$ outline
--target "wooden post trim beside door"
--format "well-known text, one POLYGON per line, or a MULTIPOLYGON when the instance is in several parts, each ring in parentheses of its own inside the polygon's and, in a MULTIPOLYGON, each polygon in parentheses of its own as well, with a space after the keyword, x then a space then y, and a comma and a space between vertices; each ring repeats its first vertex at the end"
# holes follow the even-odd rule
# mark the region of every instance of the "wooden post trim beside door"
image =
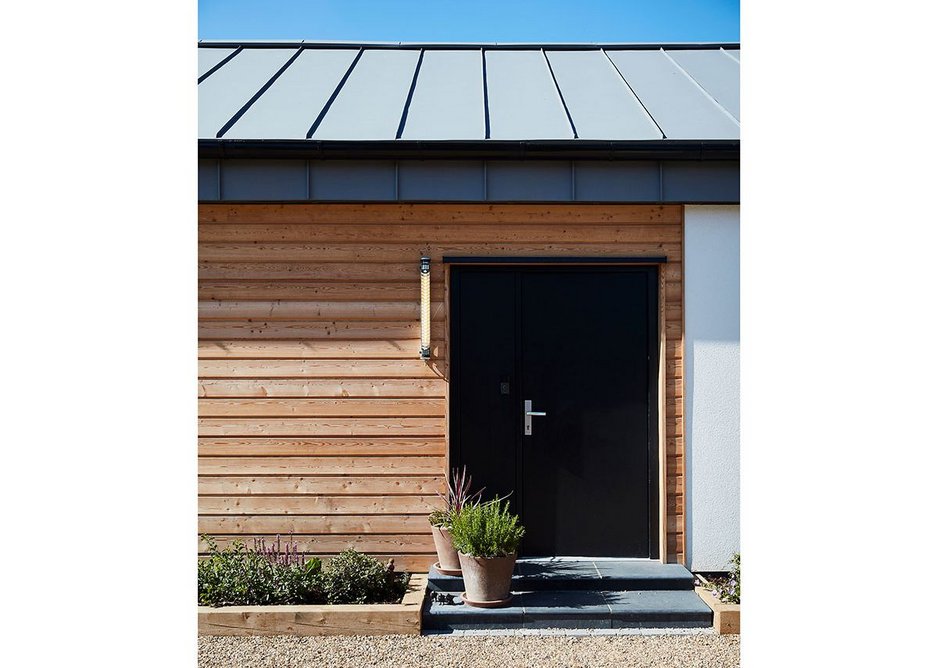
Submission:
POLYGON ((658 408, 659 490, 659 561, 666 564, 668 560, 668 503, 667 470, 668 463, 667 450, 667 415, 666 410, 667 402, 666 369, 667 359, 665 317, 666 319, 666 296, 665 275, 663 271, 659 271, 658 332, 659 355, 658 364, 658 391, 657 396, 658 408))

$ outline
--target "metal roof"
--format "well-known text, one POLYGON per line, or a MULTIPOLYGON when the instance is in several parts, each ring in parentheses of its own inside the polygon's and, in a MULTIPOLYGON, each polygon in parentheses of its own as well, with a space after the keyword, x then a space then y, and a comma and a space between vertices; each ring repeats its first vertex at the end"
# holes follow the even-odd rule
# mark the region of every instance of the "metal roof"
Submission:
POLYGON ((203 141, 316 143, 321 142, 547 142, 577 145, 588 142, 638 142, 651 145, 673 142, 739 142, 739 44, 444 44, 260 42, 200 42, 198 47, 199 137, 203 141))

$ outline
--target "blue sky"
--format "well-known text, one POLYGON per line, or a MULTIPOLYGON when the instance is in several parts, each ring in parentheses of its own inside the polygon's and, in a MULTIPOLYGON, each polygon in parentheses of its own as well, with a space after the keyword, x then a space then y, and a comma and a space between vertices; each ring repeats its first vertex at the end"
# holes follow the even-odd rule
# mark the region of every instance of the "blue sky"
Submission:
POLYGON ((199 0, 199 39, 283 39, 377 41, 549 41, 624 42, 700 41, 739 41, 739 0, 394 0, 199 0))

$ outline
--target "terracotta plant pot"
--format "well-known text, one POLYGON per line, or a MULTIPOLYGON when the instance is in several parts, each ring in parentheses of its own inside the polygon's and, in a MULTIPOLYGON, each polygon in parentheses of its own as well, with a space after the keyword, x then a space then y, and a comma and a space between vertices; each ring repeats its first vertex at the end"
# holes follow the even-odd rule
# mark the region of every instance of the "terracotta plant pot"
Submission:
POLYGON ((508 604, 511 598, 511 579, 517 555, 513 554, 505 557, 487 558, 473 557, 460 552, 459 557, 465 588, 464 602, 468 605, 478 607, 496 607, 508 604))
POLYGON ((441 572, 448 571, 460 571, 461 567, 459 557, 457 552, 453 547, 449 531, 444 527, 431 526, 432 534, 438 558, 438 567, 441 572))

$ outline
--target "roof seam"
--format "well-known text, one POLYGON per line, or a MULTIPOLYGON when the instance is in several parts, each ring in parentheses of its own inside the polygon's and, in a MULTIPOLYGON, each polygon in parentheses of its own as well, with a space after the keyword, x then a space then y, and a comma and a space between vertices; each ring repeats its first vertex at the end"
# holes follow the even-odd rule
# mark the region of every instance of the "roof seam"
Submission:
POLYGON ((669 139, 663 129, 647 108, 645 104, 630 85, 624 75, 615 63, 611 59, 605 49, 600 49, 606 59, 618 75, 619 77, 642 108, 646 115, 651 121, 657 129, 663 139, 669 139))
POLYGON ((243 47, 239 46, 231 53, 220 61, 214 66, 205 72, 202 76, 198 77, 197 84, 199 84, 220 68, 226 64, 243 50, 243 47))
POLYGON ((578 139, 578 134, 573 120, 552 68, 550 61, 546 53, 545 49, 541 49, 541 52, 546 64, 555 88, 566 115, 569 124, 573 134, 574 139, 578 139))
POLYGON ((679 69, 711 102, 738 126, 740 126, 739 120, 721 104, 717 101, 715 97, 708 91, 689 73, 662 48, 661 51, 673 65, 679 69))
POLYGON ((340 81, 333 92, 312 124, 306 135, 306 139, 310 139, 319 127, 343 87, 350 76, 353 70, 361 58, 364 52, 364 48, 360 47, 358 52, 340 81))
POLYGON ((482 74, 483 96, 484 135, 484 139, 490 139, 491 135, 490 114, 488 94, 487 75, 487 62, 485 54, 485 48, 480 50, 481 56, 482 74))
POLYGON ((275 73, 228 121, 216 134, 216 138, 221 138, 273 84, 281 75, 299 56, 303 52, 300 47, 275 73))
POLYGON ((407 119, 408 114, 415 90, 419 74, 425 51, 421 49, 415 68, 410 88, 403 109, 395 139, 401 139, 407 119))
POLYGON ((738 64, 741 64, 739 59, 734 56, 727 51, 721 46, 719 50, 723 53, 728 57, 738 64))

